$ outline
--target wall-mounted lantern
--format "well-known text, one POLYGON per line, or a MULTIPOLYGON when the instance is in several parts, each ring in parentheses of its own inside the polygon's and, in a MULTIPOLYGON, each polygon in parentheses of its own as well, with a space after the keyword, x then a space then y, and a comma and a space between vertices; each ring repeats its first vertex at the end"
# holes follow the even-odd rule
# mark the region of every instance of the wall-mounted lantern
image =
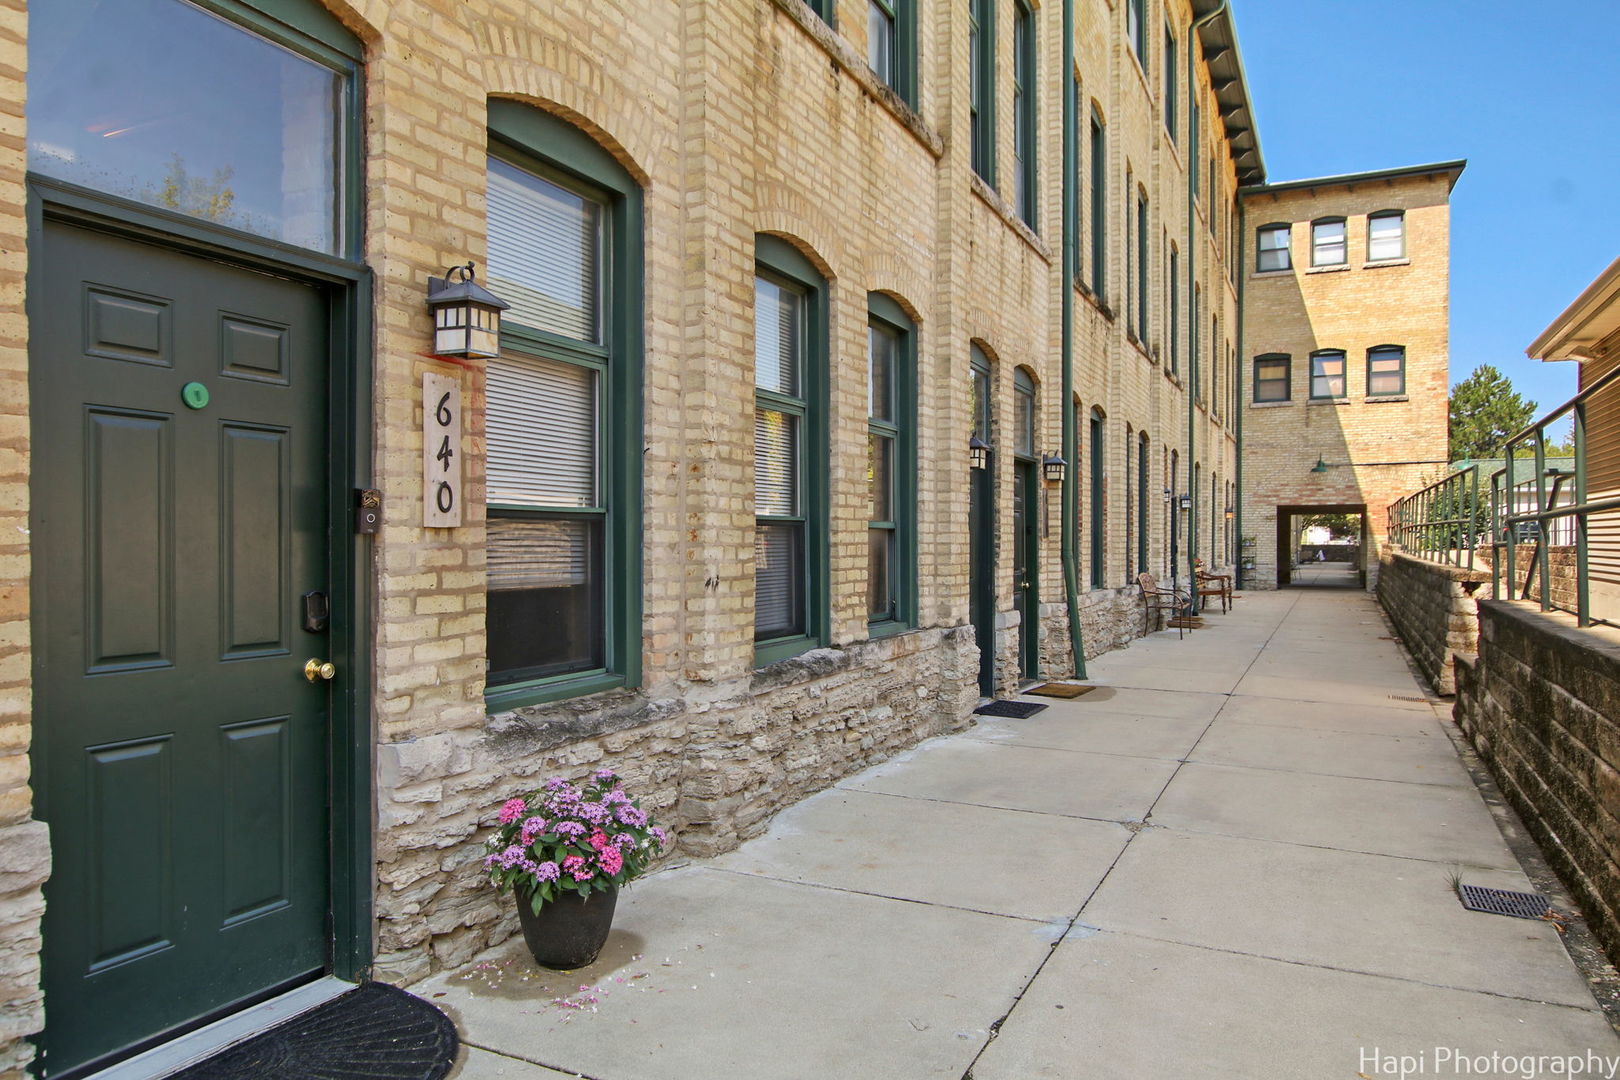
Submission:
POLYGON ((1042 463, 1043 472, 1046 482, 1055 484, 1061 483, 1064 478, 1067 463, 1057 452, 1043 456, 1042 463))
POLYGON ((491 358, 499 355, 500 313, 511 306, 475 282, 473 262, 448 268, 445 278, 430 277, 427 304, 434 318, 434 353, 440 357, 491 358))
POLYGON ((969 438, 970 467, 975 470, 987 469, 990 446, 976 435, 969 438))
POLYGON ((1167 487, 1162 489, 1163 500, 1167 505, 1171 503, 1173 498, 1171 490, 1167 487))
POLYGON ((1185 513, 1191 511, 1192 507, 1192 497, 1188 494, 1184 494, 1178 497, 1178 506, 1181 511, 1185 513))
POLYGON ((1224 514, 1225 520, 1229 522, 1234 520, 1235 514, 1233 507, 1229 504, 1225 507, 1224 514))
POLYGON ((1318 474, 1326 473, 1329 467, 1324 458, 1319 455, 1318 463, 1309 470, 1313 473, 1318 474))

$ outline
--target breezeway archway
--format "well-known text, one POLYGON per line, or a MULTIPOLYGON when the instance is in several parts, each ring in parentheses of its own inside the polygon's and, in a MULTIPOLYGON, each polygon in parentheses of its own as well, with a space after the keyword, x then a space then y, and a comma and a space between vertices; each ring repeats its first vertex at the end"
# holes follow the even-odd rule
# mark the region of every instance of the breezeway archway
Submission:
POLYGON ((1276 520, 1276 549, 1277 587, 1366 588, 1368 579, 1369 523, 1365 504, 1334 504, 1311 506, 1278 506, 1276 520))

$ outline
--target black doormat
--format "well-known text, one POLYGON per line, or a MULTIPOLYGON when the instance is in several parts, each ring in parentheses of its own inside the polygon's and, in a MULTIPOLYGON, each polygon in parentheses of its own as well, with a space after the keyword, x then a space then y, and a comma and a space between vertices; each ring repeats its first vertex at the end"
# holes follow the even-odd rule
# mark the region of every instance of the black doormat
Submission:
POLYGON ((974 710, 975 714, 1007 718, 1026 718, 1047 708, 1047 704, 1012 701, 1008 700, 997 700, 980 706, 974 710))
POLYGON ((435 1006, 393 986, 371 982, 172 1075, 169 1080, 440 1080, 448 1073, 460 1042, 452 1022, 435 1006))

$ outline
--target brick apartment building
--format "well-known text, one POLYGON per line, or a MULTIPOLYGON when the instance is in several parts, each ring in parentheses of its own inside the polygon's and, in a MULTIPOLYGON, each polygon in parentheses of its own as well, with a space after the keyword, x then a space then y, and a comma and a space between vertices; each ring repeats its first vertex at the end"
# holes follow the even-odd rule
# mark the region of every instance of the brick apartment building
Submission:
MULTIPOLYGON (((1264 172, 1230 13, 1218 0, 683 0, 0 0, 0 214, 4 610, 0 774, 0 1075, 71 1075, 281 987, 325 975, 406 982, 467 960, 515 928, 477 869, 480 833, 502 800, 550 775, 608 763, 624 773, 695 856, 732 848, 786 804, 925 737, 965 726, 972 703, 1120 644, 1143 630, 1135 574, 1185 577, 1193 559, 1224 567, 1236 559, 1240 433, 1254 350, 1240 342, 1239 297, 1280 283, 1249 279, 1248 222, 1348 216, 1395 207, 1411 213, 1411 270, 1444 311, 1443 180, 1394 174, 1388 189, 1289 190, 1262 216, 1264 172), (426 303, 431 280, 466 262, 509 305, 498 357, 440 356, 426 303), (380 524, 360 527, 366 492, 380 492, 380 524)), ((1443 325, 1305 341, 1280 332, 1265 344, 1303 364, 1312 348, 1405 344, 1416 424, 1443 398, 1443 325)))

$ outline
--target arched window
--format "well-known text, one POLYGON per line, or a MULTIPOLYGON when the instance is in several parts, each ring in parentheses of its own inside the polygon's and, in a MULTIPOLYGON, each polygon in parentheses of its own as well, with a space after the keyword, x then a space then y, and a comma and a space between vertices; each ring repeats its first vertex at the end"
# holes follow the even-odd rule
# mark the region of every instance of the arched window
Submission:
POLYGON ((1405 348, 1398 345, 1381 345, 1368 350, 1366 392, 1369 397, 1399 396, 1405 394, 1405 348))
POLYGON ((868 553, 868 617, 874 633, 908 628, 916 622, 916 437, 915 326, 903 308, 887 295, 869 294, 868 349, 868 478, 869 496, 868 553))
POLYGON ((1104 588, 1106 583, 1106 563, 1105 540, 1106 532, 1105 419, 1101 410, 1093 408, 1090 418, 1090 574, 1091 588, 1104 588))
POLYGON ((1342 217, 1320 218, 1312 222, 1312 267, 1318 267, 1347 264, 1346 220, 1342 217))
POLYGON ((625 169, 580 129, 530 107, 497 99, 489 107, 490 138, 486 194, 488 229, 487 280, 512 305, 503 320, 500 357, 488 361, 486 403, 489 699, 506 707, 638 682, 641 630, 641 191, 625 169))
POLYGON ((1399 210, 1385 210, 1368 215, 1368 235, 1367 258, 1369 262, 1403 259, 1406 255, 1404 224, 1404 212, 1399 210))

